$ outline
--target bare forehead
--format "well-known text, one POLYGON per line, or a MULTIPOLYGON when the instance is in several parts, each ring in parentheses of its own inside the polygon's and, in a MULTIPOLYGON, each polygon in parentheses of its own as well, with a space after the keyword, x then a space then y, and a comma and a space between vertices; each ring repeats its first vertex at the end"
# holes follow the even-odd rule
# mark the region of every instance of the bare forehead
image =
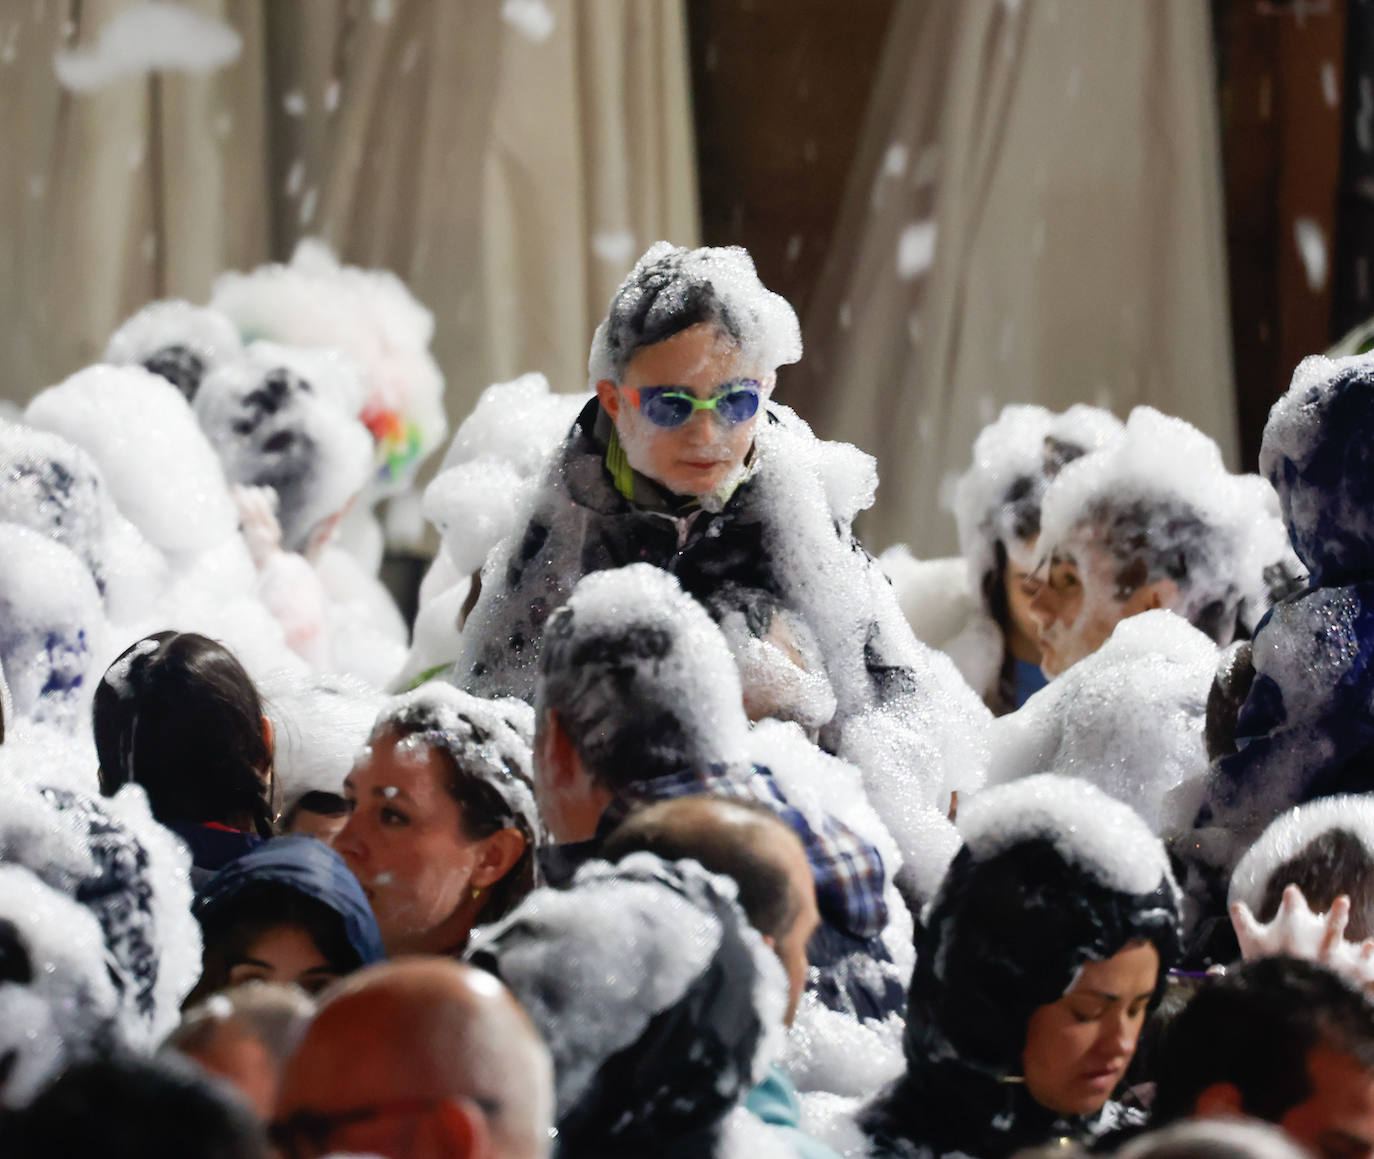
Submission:
POLYGON ((625 383, 636 386, 659 385, 693 385, 712 380, 719 381, 742 374, 752 368, 745 366, 744 352, 735 340, 710 321, 695 325, 669 338, 638 350, 626 366, 625 383))

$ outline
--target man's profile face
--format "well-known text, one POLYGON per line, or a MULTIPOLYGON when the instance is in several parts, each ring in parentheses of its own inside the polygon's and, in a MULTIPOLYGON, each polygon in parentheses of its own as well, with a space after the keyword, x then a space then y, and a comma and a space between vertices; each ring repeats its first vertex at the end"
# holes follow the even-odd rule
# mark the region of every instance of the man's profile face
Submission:
POLYGON ((1374 1072, 1350 1054, 1319 1046, 1309 1051, 1306 1063, 1313 1094, 1284 1114, 1278 1124, 1287 1134, 1322 1159, 1368 1159, 1374 1155, 1374 1072))
POLYGON ((597 384, 598 398, 614 422, 631 467, 678 495, 703 496, 716 492, 741 471, 752 446, 758 414, 736 424, 725 421, 720 411, 696 410, 681 426, 666 428, 651 422, 637 402, 639 390, 668 387, 707 400, 749 380, 761 385, 760 409, 772 382, 772 370, 751 365, 736 343, 710 323, 699 323, 663 341, 639 350, 630 360, 619 386, 606 379, 597 384))

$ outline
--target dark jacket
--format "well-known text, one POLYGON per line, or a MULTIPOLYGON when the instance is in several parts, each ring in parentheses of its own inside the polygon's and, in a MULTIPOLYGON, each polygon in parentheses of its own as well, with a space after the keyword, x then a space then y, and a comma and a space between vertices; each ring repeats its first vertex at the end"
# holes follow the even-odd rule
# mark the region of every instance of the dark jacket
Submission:
POLYGON ((1089 1118, 1066 1118, 1034 1101, 1020 1080, 1026 1030, 1035 1009, 1060 999, 1085 961, 1108 959, 1133 940, 1148 939, 1158 948, 1161 964, 1156 1000, 1162 995, 1169 966, 1178 958, 1178 931, 1176 888, 1166 876, 1150 894, 1128 894, 1066 859, 1047 837, 1021 840, 984 860, 976 860, 966 845, 955 858, 917 936, 917 964, 911 986, 904 1040, 905 1074, 866 1109, 860 1120, 878 1156, 963 1154, 978 1159, 1005 1159, 1017 1151, 1062 1137, 1085 1140, 1120 1124, 1119 1108, 1111 1104, 1089 1118))
POLYGON ((842 445, 821 442, 785 408, 769 407, 747 475, 719 511, 710 511, 625 468, 621 473, 622 493, 606 464, 611 423, 594 399, 587 405, 546 474, 532 514, 522 533, 494 556, 484 572, 481 596, 466 625, 453 679, 476 695, 532 697, 543 623, 568 598, 578 579, 590 573, 644 561, 668 571, 719 620, 734 610, 743 613, 752 631, 762 636, 777 610, 787 610, 815 633, 824 667, 837 695, 836 723, 863 709, 919 689, 928 678, 918 671, 921 652, 885 579, 849 529, 857 509, 837 508, 824 476, 824 462, 859 453, 842 445))
POLYGON ((332 848, 311 837, 290 836, 271 839, 231 862, 199 889, 192 910, 203 925, 209 922, 247 888, 269 884, 285 887, 324 904, 338 915, 349 945, 356 951, 361 966, 377 962, 386 957, 377 923, 360 885, 341 857, 332 848))
POLYGON ((1255 630, 1247 671, 1222 675, 1245 692, 1225 751, 1217 758, 1195 821, 1195 839, 1182 847, 1192 864, 1190 893, 1211 895, 1202 903, 1214 910, 1224 905, 1225 879, 1245 849, 1275 817, 1291 807, 1319 797, 1374 790, 1374 359, 1305 362, 1294 377, 1294 386, 1275 406, 1265 430, 1260 467, 1275 486, 1294 549, 1310 573, 1310 587, 1276 604, 1255 630))

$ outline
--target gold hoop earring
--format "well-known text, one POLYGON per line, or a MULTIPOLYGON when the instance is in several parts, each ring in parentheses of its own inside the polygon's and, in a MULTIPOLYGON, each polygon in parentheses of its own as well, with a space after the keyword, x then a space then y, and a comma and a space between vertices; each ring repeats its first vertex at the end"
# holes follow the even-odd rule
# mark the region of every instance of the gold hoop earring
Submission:
POLYGON ((473 886, 471 892, 471 897, 474 901, 480 899, 482 891, 480 886, 473 886))

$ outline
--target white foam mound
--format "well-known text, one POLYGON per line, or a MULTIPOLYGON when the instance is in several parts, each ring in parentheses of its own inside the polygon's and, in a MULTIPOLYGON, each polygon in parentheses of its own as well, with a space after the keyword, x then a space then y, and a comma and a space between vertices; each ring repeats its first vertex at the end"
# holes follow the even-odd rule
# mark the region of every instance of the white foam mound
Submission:
POLYGON ((52 58, 56 75, 63 87, 77 93, 92 93, 124 77, 144 74, 151 71, 168 71, 204 74, 225 67, 237 59, 242 49, 242 38, 229 24, 181 4, 147 1, 118 11, 101 29, 97 43, 89 49, 59 49, 52 58))
POLYGON ((971 465, 960 478, 955 491, 954 508, 961 556, 966 560, 973 592, 980 592, 983 576, 995 567, 994 545, 1000 541, 1014 560, 1022 553, 1020 539, 1014 526, 1018 512, 1025 507, 1037 508, 1050 479, 1069 452, 1076 456, 1104 449, 1121 437, 1122 423, 1108 411, 1080 403, 1059 414, 1035 405, 1008 405, 994 422, 983 428, 974 442, 971 465))
POLYGON ((1218 661, 1218 650, 1211 640, 1170 611, 1151 611, 1120 621, 1107 643, 1032 696, 1021 709, 993 721, 990 731, 989 784, 1003 784, 1041 772, 1085 779, 1137 811, 1155 833, 1164 836, 1190 824, 1192 811, 1171 796, 1183 786, 1200 786, 1209 768, 1203 735, 1208 697, 1218 661))
POLYGON ((704 753, 714 763, 736 764, 747 756, 749 739, 739 674, 723 635, 701 605, 683 591, 674 576, 648 564, 635 564, 622 568, 591 573, 578 583, 566 605, 572 609, 576 635, 616 634, 632 624, 651 630, 658 626, 675 641, 672 650, 662 658, 626 658, 626 664, 638 664, 653 670, 644 680, 663 691, 664 702, 676 705, 689 734, 702 740, 704 753))
POLYGON ((239 355, 242 344, 233 323, 220 312, 179 299, 167 299, 150 303, 126 320, 108 340, 103 361, 117 365, 140 365, 151 356, 170 347, 181 346, 195 354, 209 371, 239 355))
POLYGON ((25 411, 24 422, 57 433, 84 448, 97 462, 119 509, 155 547, 177 558, 215 546, 236 533, 238 521, 219 462, 181 393, 164 379, 141 368, 98 365, 84 369, 36 396, 25 411))
POLYGON ((1112 889, 1139 896, 1154 891, 1163 879, 1174 882, 1164 846, 1135 811, 1084 780, 1052 774, 1042 774, 985 790, 960 806, 957 824, 962 840, 975 859, 982 862, 1023 841, 1046 838, 1064 859, 1112 889))
MULTIPOLYGON (((802 353, 801 331, 795 312, 784 298, 766 289, 759 279, 752 258, 743 247, 704 247, 691 251, 660 240, 646 250, 615 294, 623 301, 641 298, 646 274, 667 261, 679 267, 687 278, 709 281, 729 311, 731 321, 739 328, 739 344, 747 359, 760 367, 765 373, 800 360, 802 353)), ((594 334, 589 360, 589 384, 594 388, 598 380, 615 378, 612 355, 606 344, 606 325, 603 321, 594 334)))
POLYGON ((1361 795, 1343 795, 1323 798, 1290 809, 1275 819, 1242 857, 1231 876, 1227 903, 1244 902, 1255 915, 1259 913, 1273 874, 1279 867, 1296 858, 1315 840, 1330 831, 1339 829, 1356 838, 1374 861, 1374 799, 1361 795))
POLYGON ((87 567, 74 552, 41 534, 15 524, 0 524, 0 655, 17 714, 75 730, 84 721, 99 674, 94 667, 103 652, 108 631, 102 600, 87 567))
MULTIPOLYGON (((604 863, 593 863, 579 873, 574 889, 534 891, 506 920, 475 933, 470 952, 481 952, 487 939, 499 941, 503 928, 517 924, 544 933, 539 939, 526 938, 500 954, 500 976, 528 1012, 549 1046, 559 1078, 557 1116, 562 1117, 582 1096, 602 1062, 637 1041, 654 1015, 676 1003, 715 955, 723 934, 717 918, 657 882, 618 879, 604 863)), ((650 854, 633 854, 621 863, 622 870, 650 854)), ((718 878, 723 887, 734 888, 728 879, 718 878)))
POLYGON ((376 440, 374 483, 387 493, 408 487, 421 462, 439 446, 448 428, 442 405, 444 378, 429 349, 433 333, 433 316, 392 272, 342 265, 326 244, 315 239, 302 239, 288 264, 264 265, 248 273, 226 272, 216 279, 209 305, 231 317, 245 340, 266 339, 289 345, 335 349, 362 371, 366 397, 361 416, 376 440))
POLYGON ((343 796, 343 783, 359 751, 366 742, 385 697, 361 681, 347 676, 310 674, 297 670, 277 670, 256 682, 273 726, 274 766, 282 813, 289 814, 305 793, 315 791, 343 796))
POLYGON ((589 393, 565 394, 552 392, 545 376, 539 373, 527 373, 509 381, 490 385, 482 392, 472 410, 457 430, 444 456, 441 470, 463 463, 484 459, 493 459, 509 464, 520 477, 538 476, 567 434, 578 413, 591 397, 589 393))

